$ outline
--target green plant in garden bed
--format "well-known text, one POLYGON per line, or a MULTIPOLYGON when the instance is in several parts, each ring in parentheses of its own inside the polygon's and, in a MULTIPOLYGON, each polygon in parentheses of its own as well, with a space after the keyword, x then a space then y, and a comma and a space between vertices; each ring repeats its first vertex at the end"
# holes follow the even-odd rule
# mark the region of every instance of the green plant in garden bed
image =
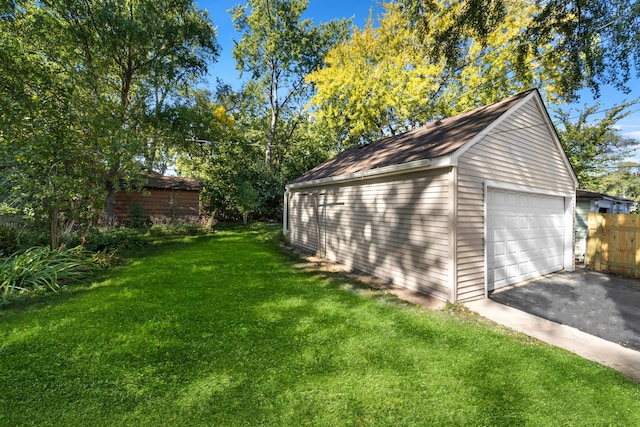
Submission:
POLYGON ((210 217, 202 217, 194 216, 182 218, 174 218, 161 215, 152 215, 150 218, 151 225, 148 230, 147 234, 154 237, 165 236, 180 236, 190 235, 192 236, 206 234, 212 231, 217 221, 210 217))
POLYGON ((73 243, 82 244, 86 250, 93 252, 108 252, 121 249, 137 249, 142 248, 147 245, 144 233, 136 229, 126 228, 93 228, 86 232, 78 235, 77 239, 73 243))
POLYGON ((47 290, 56 291, 63 285, 77 281, 86 276, 93 269, 91 260, 87 258, 82 247, 68 249, 52 250, 47 247, 34 247, 16 253, 8 258, 4 259, 0 265, 0 292, 2 296, 2 302, 6 303, 11 295, 16 292, 39 292, 47 290))
POLYGON ((114 268, 92 286, 73 288, 49 297, 47 303, 17 304, 0 309, 0 425, 134 425, 138 426, 335 425, 454 425, 459 426, 640 425, 640 385, 613 370, 585 360, 571 353, 504 331, 465 312, 424 310, 375 291, 353 292, 359 285, 336 275, 301 270, 294 265, 299 262, 277 246, 278 226, 254 226, 240 227, 205 236, 163 238, 125 266, 114 268))

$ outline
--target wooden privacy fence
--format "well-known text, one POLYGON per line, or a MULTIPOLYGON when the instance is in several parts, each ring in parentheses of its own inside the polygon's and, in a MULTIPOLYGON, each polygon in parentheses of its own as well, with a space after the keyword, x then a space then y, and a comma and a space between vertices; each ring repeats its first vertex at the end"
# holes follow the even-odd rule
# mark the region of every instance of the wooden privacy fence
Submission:
POLYGON ((640 215, 632 214, 612 214, 588 213, 588 233, 586 266, 590 269, 618 274, 631 277, 640 278, 640 215))

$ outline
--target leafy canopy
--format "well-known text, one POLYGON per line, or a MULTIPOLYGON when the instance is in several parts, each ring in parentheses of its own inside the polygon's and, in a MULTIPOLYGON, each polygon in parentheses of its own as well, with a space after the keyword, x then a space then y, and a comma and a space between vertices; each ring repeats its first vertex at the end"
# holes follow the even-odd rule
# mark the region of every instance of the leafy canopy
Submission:
POLYGON ((181 139, 170 133, 175 116, 169 105, 184 93, 185 86, 193 82, 206 72, 208 62, 216 58, 218 47, 215 41, 215 30, 206 12, 199 11, 192 0, 156 0, 64 1, 52 0, 41 2, 16 1, 9 6, 10 13, 0 18, 0 38, 6 48, 2 53, 3 66, 0 71, 0 103, 10 107, 1 111, 0 142, 5 150, 2 160, 9 173, 5 197, 20 198, 23 205, 29 205, 56 220, 56 214, 47 212, 52 206, 77 219, 76 207, 90 205, 92 218, 104 205, 106 222, 113 222, 115 192, 141 172, 143 163, 152 168, 160 140, 181 139))
MULTIPOLYGON (((518 46, 517 54, 512 58, 518 69, 524 70, 530 66, 530 56, 543 59, 548 63, 561 65, 562 71, 557 80, 560 92, 567 100, 575 100, 578 89, 588 87, 599 97, 601 85, 612 85, 628 93, 628 80, 640 74, 640 2, 624 0, 531 0, 526 2, 534 8, 531 19, 520 27, 522 31, 516 42, 518 46), (554 48, 540 51, 540 47, 549 45, 554 48)), ((435 38, 434 52, 442 54, 454 65, 469 36, 491 46, 489 35, 512 17, 515 2, 511 0, 468 0, 460 2, 449 2, 456 11, 445 25, 438 24, 434 26, 428 17, 445 2, 441 0, 399 0, 403 13, 421 38, 430 39, 435 38)))
POLYGON ((572 111, 558 111, 557 116, 559 123, 559 136, 564 149, 576 173, 581 189, 596 191, 602 190, 600 182, 608 167, 620 162, 629 156, 633 147, 638 144, 636 140, 621 135, 615 127, 617 122, 631 113, 629 107, 636 102, 632 101, 618 105, 606 111, 604 117, 598 120, 594 120, 590 117, 599 111, 600 105, 596 104, 583 110, 575 122, 570 116, 572 111))
MULTIPOLYGON (((494 26, 480 32, 461 33, 455 27, 468 6, 465 2, 432 2, 427 13, 420 16, 421 28, 407 20, 404 7, 401 3, 384 3, 384 12, 375 26, 371 17, 362 31, 354 27, 351 39, 337 46, 328 53, 324 67, 309 74, 306 79, 315 85, 317 92, 310 102, 310 108, 335 131, 346 145, 353 144, 412 129, 433 120, 454 115, 477 106, 491 103, 517 92, 536 86, 552 98, 560 95, 557 83, 561 68, 531 54, 527 54, 528 68, 519 68, 515 59, 523 29, 531 25, 539 7, 527 0, 515 0, 505 5, 504 12, 494 26), (449 53, 440 46, 443 31, 456 39, 455 49, 449 53)), ((552 49, 551 44, 537 47, 540 52, 552 49)))
POLYGON ((233 54, 241 73, 246 72, 250 74, 250 81, 245 89, 248 96, 255 100, 261 111, 263 136, 260 143, 264 145, 265 161, 268 167, 281 165, 297 127, 302 119, 301 110, 309 95, 310 87, 305 80, 305 76, 321 65, 328 50, 335 44, 346 37, 348 23, 344 20, 334 20, 314 26, 310 19, 302 19, 302 15, 308 5, 308 0, 248 0, 245 6, 239 5, 230 10, 236 30, 242 34, 242 38, 236 43, 233 54))

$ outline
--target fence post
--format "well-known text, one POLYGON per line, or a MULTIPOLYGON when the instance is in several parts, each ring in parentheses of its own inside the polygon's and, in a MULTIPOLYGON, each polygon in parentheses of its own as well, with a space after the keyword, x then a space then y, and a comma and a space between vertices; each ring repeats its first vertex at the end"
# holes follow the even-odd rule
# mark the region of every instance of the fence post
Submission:
POLYGON ((601 266, 602 256, 602 237, 604 233, 601 224, 602 217, 595 213, 588 213, 588 227, 587 250, 585 265, 588 268, 599 271, 601 266))

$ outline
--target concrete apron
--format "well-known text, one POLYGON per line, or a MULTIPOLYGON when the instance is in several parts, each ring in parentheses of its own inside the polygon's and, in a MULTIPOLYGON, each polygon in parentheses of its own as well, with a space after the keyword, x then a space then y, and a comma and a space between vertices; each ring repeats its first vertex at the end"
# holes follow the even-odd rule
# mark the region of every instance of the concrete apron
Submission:
POLYGON ((486 299, 463 303, 467 308, 490 320, 547 343, 567 350, 587 359, 615 369, 635 380, 640 381, 640 352, 629 349, 620 345, 586 333, 571 327, 553 322, 496 302, 486 299))

